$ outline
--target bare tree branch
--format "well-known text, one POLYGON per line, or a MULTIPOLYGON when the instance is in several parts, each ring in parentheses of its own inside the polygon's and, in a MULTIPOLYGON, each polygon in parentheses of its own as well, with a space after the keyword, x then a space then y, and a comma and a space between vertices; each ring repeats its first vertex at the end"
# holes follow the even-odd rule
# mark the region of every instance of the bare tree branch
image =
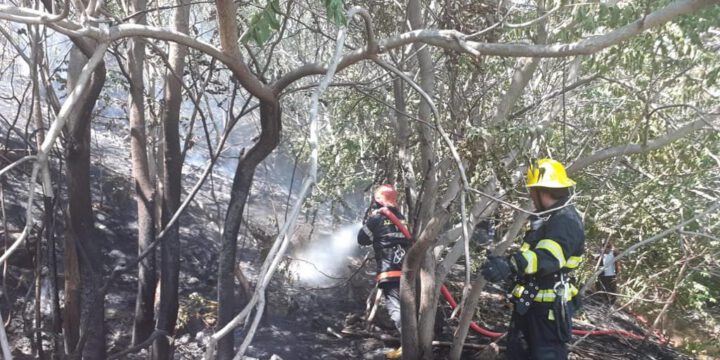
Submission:
POLYGON ((36 160, 37 158, 36 156, 32 155, 27 155, 17 160, 0 170, 0 177, 4 176, 6 172, 7 172, 27 161, 32 160, 36 160))
POLYGON ((516 118, 522 115, 546 101, 549 100, 587 84, 599 78, 599 74, 596 74, 580 79, 574 83, 569 85, 564 88, 545 96, 536 102, 521 109, 515 112, 508 116, 509 120, 510 119, 516 118))
MULTIPOLYGON (((81 94, 84 93, 94 69, 102 62, 103 56, 108 47, 108 43, 101 43, 97 48, 95 52, 84 67, 76 85, 68 96, 47 133, 46 137, 35 156, 36 161, 33 167, 28 188, 28 198, 26 212, 26 223, 23 231, 18 239, 5 252, 0 258, 0 264, 4 263, 28 236, 32 228, 34 221, 32 210, 32 206, 35 192, 35 186, 38 175, 42 172, 42 182, 44 195, 51 198, 53 197, 53 193, 48 162, 48 155, 52 147, 57 139, 71 112, 81 98, 81 94)), ((9 170, 9 168, 16 166, 17 162, 5 168, 2 172, 9 170)))
POLYGON ((275 101, 275 96, 269 87, 260 82, 257 76, 253 75, 249 68, 243 60, 238 44, 238 26, 236 16, 236 9, 235 2, 231 0, 216 0, 216 12, 222 52, 228 56, 231 61, 232 69, 235 76, 244 88, 249 91, 252 95, 263 101, 275 101))
MULTIPOLYGON (((450 50, 469 53, 474 56, 479 55, 489 55, 513 57, 562 57, 592 54, 625 41, 642 32, 652 28, 658 27, 677 17, 695 12, 702 8, 720 3, 718 0, 678 0, 668 5, 644 16, 633 22, 603 35, 594 36, 572 43, 541 45, 543 44, 532 44, 512 43, 508 44, 475 42, 468 40, 469 36, 454 30, 418 30, 410 31, 394 37, 378 41, 378 52, 382 53, 411 43, 420 42, 450 50), (466 46, 461 45, 457 39, 463 40, 466 46)), ((324 67, 320 64, 308 64, 292 71, 276 81, 272 86, 276 92, 282 91, 285 87, 302 77, 324 73, 324 67)), ((339 71, 352 64, 366 59, 373 54, 365 49, 359 49, 354 52, 345 55, 338 66, 339 71)))
POLYGON ((643 144, 629 144, 612 147, 596 152, 586 157, 576 160, 568 169, 568 173, 574 173, 588 166, 593 163, 621 155, 628 155, 642 153, 658 149, 686 136, 692 133, 716 122, 720 115, 717 115, 720 110, 720 108, 716 108, 713 113, 710 120, 703 116, 699 119, 695 120, 664 136, 656 138, 643 144))
MULTIPOLYGON (((192 201, 206 180, 224 149, 224 145, 228 138, 235 123, 230 121, 224 131, 223 135, 218 144, 215 152, 211 159, 208 160, 205 168, 196 183, 188 194, 185 199, 172 216, 165 228, 157 235, 155 239, 137 259, 132 264, 128 264, 126 270, 133 268, 141 261, 150 254, 155 247, 162 242, 168 233, 168 231, 178 220, 192 201)), ((249 108, 240 115, 240 117, 255 110, 259 106, 254 106, 249 108)), ((108 288, 108 284, 105 284, 104 288, 108 288)), ((112 278, 107 281, 112 282, 112 278)))
POLYGON ((3 358, 7 360, 12 360, 12 356, 10 347, 6 333, 5 326, 5 324, 2 318, 1 313, 0 316, 0 345, 2 349, 3 358))
POLYGON ((33 167, 33 168, 28 187, 28 198, 26 206, 26 224, 21 234, 10 247, 9 246, 0 258, 0 265, 2 265, 17 249, 27 238, 29 235, 34 223, 34 219, 32 209, 35 191, 36 181, 40 168, 40 164, 36 162, 33 167))
MULTIPOLYGON (((339 31, 334 55, 330 62, 327 72, 312 97, 310 113, 310 135, 309 142, 311 150, 310 161, 310 167, 297 200, 293 207, 287 220, 276 238, 272 247, 267 255, 260 272, 258 284, 252 297, 243 310, 232 320, 210 338, 205 356, 206 360, 213 359, 216 345, 219 340, 230 333, 236 327, 245 322, 252 310, 256 309, 255 317, 247 334, 234 359, 242 359, 254 336, 264 312, 265 300, 265 290, 271 279, 290 242, 290 232, 293 228, 307 196, 317 180, 318 160, 318 135, 319 99, 331 82, 337 68, 345 41, 347 28, 342 26, 339 31)), ((348 13, 348 18, 352 18, 360 9, 352 8, 348 13)))
MULTIPOLYGON (((606 34, 590 37, 573 43, 540 45, 516 43, 505 44, 476 42, 467 40, 468 35, 454 30, 414 30, 377 42, 377 47, 368 47, 357 50, 344 56, 338 65, 338 72, 357 62, 368 59, 371 55, 388 51, 411 43, 420 42, 454 51, 469 53, 473 55, 489 55, 515 57, 562 57, 594 53, 618 44, 646 30, 661 26, 676 17, 695 12, 702 8, 720 3, 718 0, 678 0, 670 4, 606 34), (464 47, 458 40, 462 40, 464 47)), ((71 36, 87 36, 102 42, 135 36, 147 37, 176 42, 202 51, 226 64, 238 78, 245 88, 260 99, 270 99, 270 88, 276 94, 295 81, 305 76, 324 74, 328 70, 321 64, 307 64, 290 72, 278 80, 269 88, 260 82, 251 73, 241 58, 237 43, 235 20, 220 16, 221 40, 224 50, 220 50, 209 44, 190 36, 166 29, 132 24, 123 24, 111 27, 107 32, 98 28, 86 27, 71 21, 61 20, 49 23, 49 13, 8 5, 0 5, 0 19, 29 24, 44 24, 61 33, 71 36)), ((234 14, 234 8, 234 2, 226 0, 218 0, 218 13, 234 14)))
POLYGON ((515 28, 527 27, 537 23, 543 20, 554 13, 559 10, 562 5, 562 1, 557 1, 554 7, 535 19, 521 23, 516 24, 510 23, 504 23, 502 27, 515 28))

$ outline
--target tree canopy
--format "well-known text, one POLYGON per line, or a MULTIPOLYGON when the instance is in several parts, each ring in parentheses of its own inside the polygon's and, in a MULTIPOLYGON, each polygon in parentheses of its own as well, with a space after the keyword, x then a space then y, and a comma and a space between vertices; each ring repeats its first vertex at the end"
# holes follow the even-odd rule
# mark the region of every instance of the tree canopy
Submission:
MULTIPOLYGON (((580 278, 590 283, 600 266, 595 255, 610 243, 623 252, 622 301, 653 316, 653 328, 688 310, 709 324, 717 324, 718 272, 720 180, 719 88, 720 8, 718 0, 564 1, 559 0, 433 1, 270 0, 266 1, 42 1, 11 1, 0 5, 2 122, 5 138, 2 174, 4 190, 23 211, 18 231, 11 231, 3 214, 7 245, 0 262, 8 262, 22 245, 33 246, 35 288, 50 269, 53 284, 52 347, 43 346, 41 311, 35 311, 35 353, 46 351, 91 359, 107 357, 103 305, 121 274, 138 275, 132 344, 139 350, 152 344, 152 358, 170 358, 178 314, 183 225, 178 219, 191 208, 198 190, 212 187, 214 210, 202 210, 217 221, 217 326, 207 345, 206 357, 224 359, 242 356, 252 342, 266 303, 265 291, 289 245, 300 212, 331 202, 360 218, 365 211, 346 199, 381 183, 395 183, 402 190, 406 213, 417 241, 406 258, 403 279, 403 295, 404 329, 402 339, 406 359, 432 359, 432 332, 440 287, 460 258, 465 270, 462 306, 474 310, 486 281, 473 272, 487 254, 503 254, 512 246, 530 210, 523 177, 531 159, 549 157, 562 161, 577 184, 574 200, 585 222, 588 241, 580 278), (255 265, 258 277, 251 295, 236 297, 239 232, 257 187, 256 171, 271 154, 293 157, 302 185, 294 205, 288 200, 265 258, 255 265), (137 202, 137 254, 128 262, 105 270, 102 259, 111 255, 107 245, 97 240, 91 160, 110 150, 129 151, 130 186, 137 202), (491 218, 498 226, 499 240, 484 248, 470 242, 475 225, 491 218), (101 125, 126 134, 121 144, 94 144, 91 135, 101 125), (232 178, 226 194, 216 197, 213 179, 219 173, 232 178), (251 324, 241 344, 234 343, 234 327, 251 324), (60 307, 57 263, 63 268, 64 294, 60 307)), ((474 311, 462 311, 450 356, 458 360, 474 311)))

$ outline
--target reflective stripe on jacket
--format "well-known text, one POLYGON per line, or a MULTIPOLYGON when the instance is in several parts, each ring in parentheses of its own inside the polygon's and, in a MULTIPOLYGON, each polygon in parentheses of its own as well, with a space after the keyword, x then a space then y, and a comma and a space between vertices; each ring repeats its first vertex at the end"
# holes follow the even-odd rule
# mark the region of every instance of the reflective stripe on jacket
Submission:
POLYGON ((534 220, 538 225, 536 229, 532 229, 526 233, 521 250, 512 256, 517 266, 520 276, 531 275, 540 278, 550 275, 562 270, 566 272, 578 267, 583 260, 585 236, 583 223, 573 205, 562 207, 566 201, 558 201, 557 207, 561 207, 557 211, 550 213, 546 218, 534 220))
MULTIPOLYGON (((552 302, 558 297, 555 287, 562 280, 564 275, 578 267, 583 260, 585 236, 583 224, 579 215, 573 205, 564 206, 568 200, 559 200, 554 207, 558 209, 550 213, 543 218, 531 218, 532 229, 527 232, 520 250, 511 256, 511 260, 515 263, 518 272, 515 286, 511 292, 513 299, 523 301, 527 307, 527 302, 552 302)), ((563 289, 563 295, 567 301, 573 298, 578 292, 574 285, 569 284, 567 289, 563 289)))

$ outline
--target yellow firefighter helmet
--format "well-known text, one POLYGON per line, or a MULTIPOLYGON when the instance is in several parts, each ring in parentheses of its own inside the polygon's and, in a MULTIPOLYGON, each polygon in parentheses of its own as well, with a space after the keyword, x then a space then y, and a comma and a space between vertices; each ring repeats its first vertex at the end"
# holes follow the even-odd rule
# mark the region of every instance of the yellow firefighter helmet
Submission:
POLYGON ((571 179, 567 175, 565 167, 558 161, 551 159, 540 159, 528 168, 527 177, 527 187, 530 188, 535 187, 558 188, 566 188, 574 186, 576 183, 571 179))

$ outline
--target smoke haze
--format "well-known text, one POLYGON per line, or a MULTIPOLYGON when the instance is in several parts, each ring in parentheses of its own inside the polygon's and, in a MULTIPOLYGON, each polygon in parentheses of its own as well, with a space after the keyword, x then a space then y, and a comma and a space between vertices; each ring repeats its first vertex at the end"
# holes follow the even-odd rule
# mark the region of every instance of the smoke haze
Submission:
POLYGON ((312 241, 302 248, 296 249, 293 261, 290 266, 290 270, 301 284, 313 286, 322 286, 336 283, 348 273, 349 256, 353 256, 359 252, 359 246, 356 239, 358 231, 363 226, 359 223, 339 227, 332 233, 320 235, 318 239, 312 241))

